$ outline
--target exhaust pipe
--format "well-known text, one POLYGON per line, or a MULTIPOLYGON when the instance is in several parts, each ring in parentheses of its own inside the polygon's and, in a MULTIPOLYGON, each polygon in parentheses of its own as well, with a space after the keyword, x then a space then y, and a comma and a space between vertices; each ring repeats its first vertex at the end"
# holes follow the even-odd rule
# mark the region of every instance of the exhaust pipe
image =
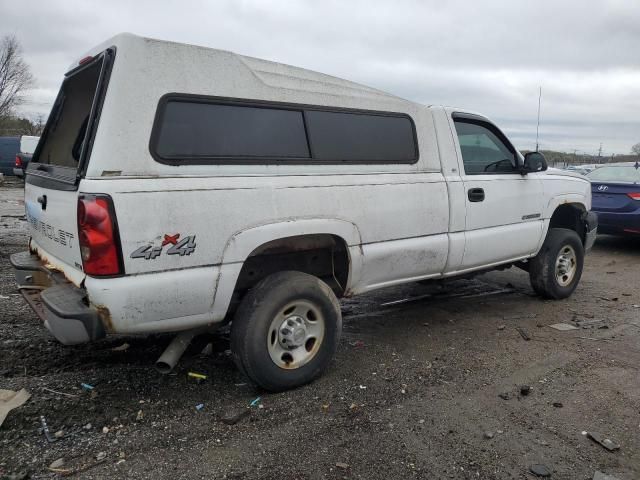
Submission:
POLYGON ((171 372, 195 336, 203 331, 200 329, 193 329, 181 332, 174 338, 156 362, 155 366, 158 371, 163 374, 167 374, 171 372))

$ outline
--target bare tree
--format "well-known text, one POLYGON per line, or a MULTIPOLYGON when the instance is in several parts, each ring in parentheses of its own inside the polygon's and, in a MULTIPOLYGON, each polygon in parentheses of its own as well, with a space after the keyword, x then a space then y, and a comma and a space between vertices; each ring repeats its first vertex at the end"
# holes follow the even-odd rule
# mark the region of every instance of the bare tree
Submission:
POLYGON ((10 115, 15 107, 21 103, 22 99, 21 94, 33 84, 33 78, 29 67, 23 59, 21 47, 16 37, 11 35, 3 37, 0 41, 0 117, 5 117, 10 115))
POLYGON ((637 143, 631 147, 631 152, 632 154, 640 156, 640 143, 637 143))

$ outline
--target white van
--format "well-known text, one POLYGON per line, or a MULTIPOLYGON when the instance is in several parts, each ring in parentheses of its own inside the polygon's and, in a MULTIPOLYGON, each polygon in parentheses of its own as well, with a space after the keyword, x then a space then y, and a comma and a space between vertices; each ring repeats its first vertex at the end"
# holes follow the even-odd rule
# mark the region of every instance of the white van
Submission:
POLYGON ((25 202, 31 233, 29 251, 11 257, 20 290, 54 336, 66 344, 94 341, 110 333, 181 332, 159 362, 165 370, 172 368, 193 334, 231 321, 231 346, 237 366, 256 384, 273 391, 295 387, 316 378, 330 363, 339 341, 341 326, 339 298, 403 283, 457 276, 515 265, 529 271, 534 290, 546 298, 565 298, 574 291, 581 275, 584 253, 594 241, 596 231, 588 180, 566 172, 547 172, 544 158, 534 151, 523 158, 497 126, 481 115, 459 109, 417 104, 374 89, 311 71, 223 51, 121 34, 98 46, 70 67, 27 172, 25 202))

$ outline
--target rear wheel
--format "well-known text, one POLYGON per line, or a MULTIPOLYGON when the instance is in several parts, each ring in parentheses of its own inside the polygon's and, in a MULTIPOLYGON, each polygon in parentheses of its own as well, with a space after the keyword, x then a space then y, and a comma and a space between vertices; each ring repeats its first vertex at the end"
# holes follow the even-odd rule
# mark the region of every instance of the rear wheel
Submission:
POLYGON ((584 249, 581 239, 575 231, 561 228, 550 229, 539 254, 529 262, 529 271, 531 284, 536 293, 546 298, 555 299, 561 299, 569 297, 578 285, 583 270, 584 254, 584 249))
POLYGON ((301 272, 287 271, 273 274, 263 280, 250 290, 243 299, 234 317, 231 333, 231 347, 237 367, 256 384, 269 391, 281 391, 303 385, 317 378, 328 366, 336 351, 340 336, 342 321, 338 300, 330 287, 316 277, 301 272))

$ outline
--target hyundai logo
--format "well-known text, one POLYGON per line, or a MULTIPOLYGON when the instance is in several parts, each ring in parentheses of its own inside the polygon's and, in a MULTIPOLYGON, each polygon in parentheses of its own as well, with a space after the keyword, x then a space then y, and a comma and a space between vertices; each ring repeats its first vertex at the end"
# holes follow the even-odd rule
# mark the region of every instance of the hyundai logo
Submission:
POLYGON ((608 190, 608 186, 606 185, 599 185, 597 188, 598 191, 606 191, 608 190))

